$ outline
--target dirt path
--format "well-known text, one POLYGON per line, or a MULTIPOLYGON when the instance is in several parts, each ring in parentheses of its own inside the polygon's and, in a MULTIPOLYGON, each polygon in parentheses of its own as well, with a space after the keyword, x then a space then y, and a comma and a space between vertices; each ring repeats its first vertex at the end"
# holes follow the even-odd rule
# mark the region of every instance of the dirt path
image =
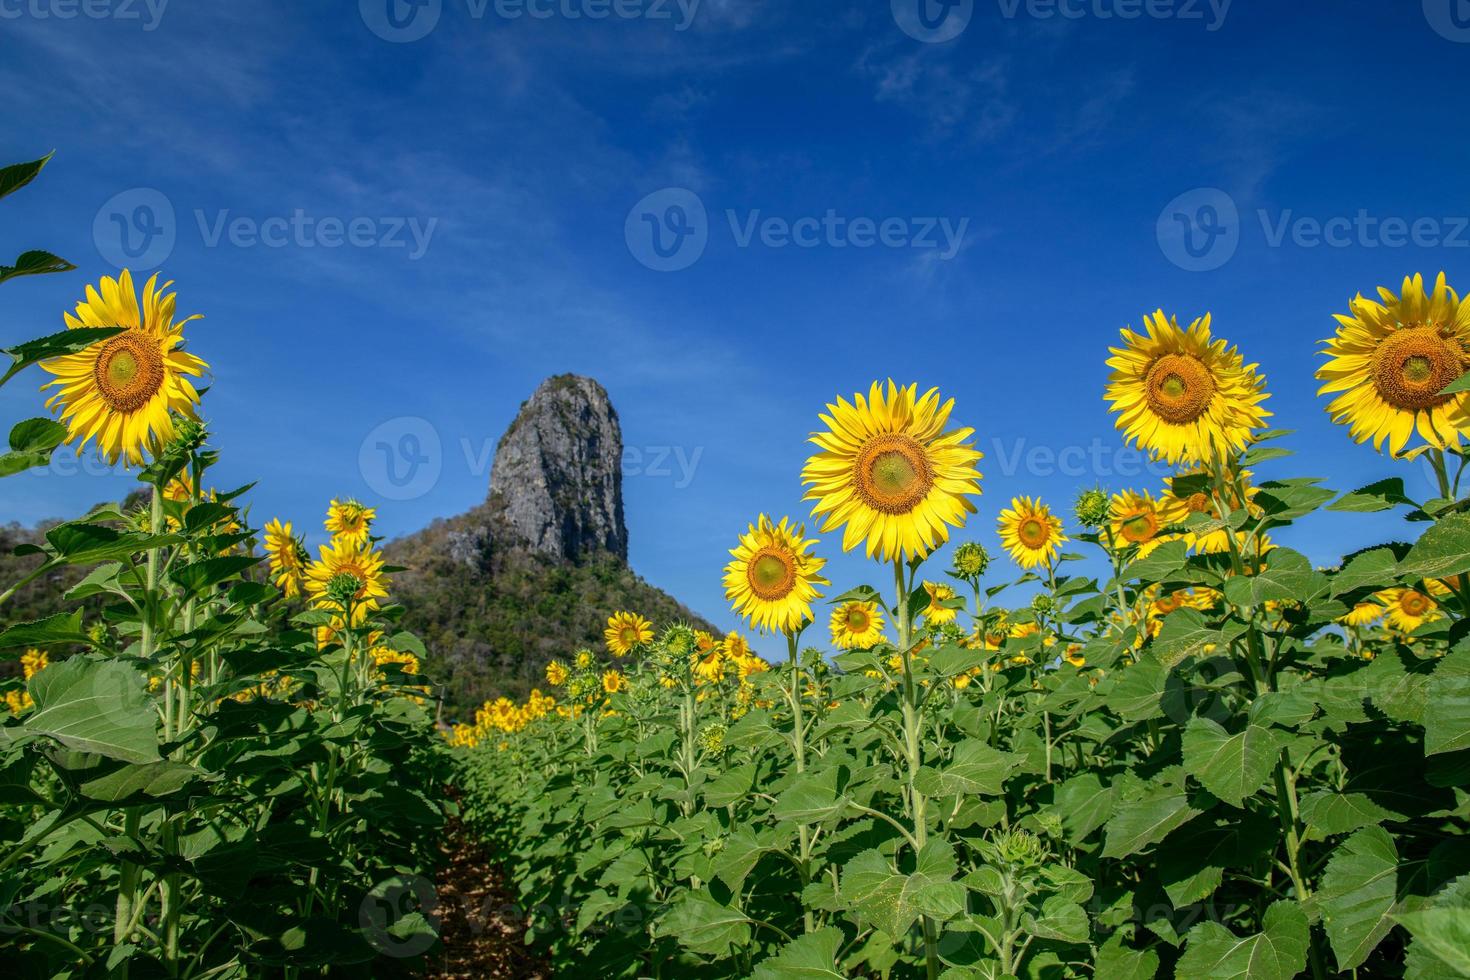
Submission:
POLYGON ((551 973, 544 961, 521 942, 525 923, 516 915, 514 894, 500 869, 490 862, 487 852, 456 819, 446 829, 444 849, 445 860, 438 877, 439 912, 443 945, 423 975, 430 980, 549 980, 551 973))

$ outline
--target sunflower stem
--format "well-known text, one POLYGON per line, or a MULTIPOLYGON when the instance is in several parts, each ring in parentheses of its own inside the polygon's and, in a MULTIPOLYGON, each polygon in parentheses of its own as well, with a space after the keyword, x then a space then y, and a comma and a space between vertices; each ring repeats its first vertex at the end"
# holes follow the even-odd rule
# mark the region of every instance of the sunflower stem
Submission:
MULTIPOLYGON (((916 785, 916 778, 922 763, 922 700, 918 695, 912 668, 912 624, 909 600, 912 582, 917 570, 917 562, 906 580, 902 558, 895 557, 894 562, 897 605, 897 627, 903 667, 903 697, 902 702, 904 745, 907 765, 906 793, 913 829, 912 843, 921 851, 927 841, 927 801, 916 785)), ((926 915, 921 918, 925 951, 926 973, 929 980, 936 980, 940 971, 933 920, 926 915)))
MULTIPOLYGON (((790 682, 793 717, 792 743, 796 770, 798 774, 806 772, 805 724, 802 703, 802 674, 796 633, 788 630, 786 634, 791 678, 790 682)), ((798 825, 799 851, 799 868, 803 889, 810 883, 812 838, 810 827, 804 822, 798 825)), ((803 930, 809 934, 815 930, 814 913, 808 908, 803 908, 803 930)))

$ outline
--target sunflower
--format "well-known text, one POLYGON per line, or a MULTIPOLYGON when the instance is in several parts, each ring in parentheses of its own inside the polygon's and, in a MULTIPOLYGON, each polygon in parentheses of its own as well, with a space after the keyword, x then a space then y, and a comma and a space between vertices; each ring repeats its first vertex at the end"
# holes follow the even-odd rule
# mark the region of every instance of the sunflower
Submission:
POLYGON ((1016 563, 1024 570, 1050 564, 1057 554, 1060 544, 1069 540, 1062 532, 1062 521, 1051 513, 1049 506, 1029 497, 1017 497, 1012 499, 1011 508, 1002 511, 999 518, 998 529, 1003 543, 1016 563))
POLYGON ((713 641, 710 646, 699 649, 694 656, 693 672, 701 682, 713 684, 723 680, 731 663, 722 645, 713 641))
POLYGON ((124 331, 75 353, 40 362, 43 369, 57 377, 42 387, 59 389, 46 401, 46 407, 59 413, 68 430, 67 443, 77 443, 79 452, 92 439, 110 464, 123 457, 129 465, 143 465, 145 452, 155 456, 176 434, 175 414, 194 420, 200 395, 186 376, 201 376, 209 365, 182 350, 184 324, 200 317, 191 315, 175 324, 175 294, 166 292, 172 282, 158 286, 156 273, 144 287, 142 317, 130 273, 124 269, 117 280, 104 276, 98 290, 88 285, 85 300, 77 304, 76 315, 63 314, 67 328, 124 327, 124 331))
POLYGON ((1144 557, 1169 538, 1160 534, 1165 522, 1159 503, 1149 493, 1126 490, 1111 497, 1109 512, 1110 527, 1114 540, 1124 546, 1133 546, 1138 548, 1139 557, 1144 557))
POLYGON ((832 640, 835 646, 842 650, 867 649, 884 640, 884 618, 877 602, 855 600, 839 604, 832 612, 829 623, 832 640))
POLYGON ((1080 644, 1069 644, 1063 657, 1066 662, 1079 669, 1086 665, 1086 659, 1080 644))
POLYGON ((602 674, 601 681, 603 691, 610 695, 626 689, 627 683, 625 675, 616 670, 607 670, 602 674))
MULTIPOLYGON (((1195 467, 1165 479, 1165 488, 1159 500, 1160 511, 1166 525, 1183 525, 1192 514, 1200 513, 1217 520, 1220 516, 1219 508, 1211 487, 1212 476, 1203 468, 1195 467)), ((1265 511, 1253 502, 1260 489, 1252 484, 1252 471, 1241 470, 1234 483, 1225 484, 1224 498, 1231 510, 1247 509, 1252 518, 1259 519, 1265 511)), ((1181 536, 1191 550, 1204 554, 1220 553, 1229 550, 1229 530, 1224 527, 1201 533, 1185 531, 1181 536)), ((1244 552, 1252 537, 1244 532, 1235 531, 1237 546, 1244 552)), ((1260 551, 1264 553, 1273 547, 1268 536, 1262 535, 1260 539, 1260 551)))
POLYGON ((335 537, 358 546, 365 546, 369 540, 371 525, 376 516, 376 510, 351 499, 344 501, 333 499, 330 503, 325 525, 326 530, 332 533, 335 537))
POLYGON ((922 613, 927 623, 933 625, 941 625, 953 622, 957 615, 957 610, 949 603, 957 597, 955 590, 947 584, 924 581, 922 584, 929 597, 929 604, 922 613))
POLYGON ((612 654, 621 657, 628 654, 640 645, 650 642, 653 638, 653 624, 636 613, 620 611, 609 617, 604 633, 605 643, 612 654))
POLYGON ((569 676, 568 668, 559 660, 551 660, 545 668, 545 676, 548 683, 554 687, 559 687, 566 683, 569 676))
POLYGON ((820 573, 826 560, 806 553, 817 541, 804 537, 804 528, 784 518, 776 525, 763 513, 739 540, 739 545, 730 552, 734 559, 726 566, 724 575, 725 595, 737 613, 747 618, 753 629, 791 633, 812 617, 811 602, 821 596, 815 586, 831 584, 820 573))
POLYGON ((574 659, 574 663, 578 669, 583 670, 589 669, 593 666, 594 660, 593 654, 588 650, 584 649, 577 652, 574 659))
POLYGON ((316 606, 329 606, 337 604, 331 596, 334 584, 349 576, 359 584, 354 594, 353 626, 359 624, 371 610, 378 608, 380 599, 387 599, 387 577, 383 570, 384 562, 380 554, 370 548, 360 547, 343 540, 335 540, 320 547, 320 558, 307 566, 305 574, 305 589, 316 606))
POLYGON ((1427 594, 1416 589, 1395 587, 1378 592, 1375 596, 1386 605, 1385 617, 1387 625, 1404 633, 1411 633, 1424 624, 1439 619, 1438 604, 1427 594))
POLYGON ((875 380, 866 399, 856 393, 851 404, 840 397, 821 418, 828 428, 812 435, 811 441, 822 450, 809 458, 801 476, 808 489, 804 499, 816 501, 812 514, 821 518, 824 533, 844 524, 843 547, 846 552, 865 539, 869 558, 922 557, 949 538, 949 526, 959 527, 976 508, 966 497, 980 494, 980 473, 974 466, 983 456, 967 442, 974 430, 967 428, 944 431, 954 400, 941 403, 937 388, 918 396, 916 383, 900 388, 889 379, 886 392, 875 380))
POLYGON ((1345 616, 1338 618, 1337 622, 1356 627, 1369 626, 1379 621, 1385 613, 1385 608, 1382 604, 1372 601, 1358 602, 1345 616))
POLYGON ((1122 329, 1123 347, 1111 348, 1107 365, 1113 370, 1104 396, 1119 417, 1115 424, 1130 442, 1173 465, 1183 462, 1203 462, 1244 449, 1269 413, 1259 405, 1269 396, 1264 391, 1264 378, 1222 339, 1211 339, 1209 314, 1194 321, 1187 330, 1180 330, 1176 319, 1159 311, 1145 319, 1146 335, 1122 329))
POLYGON ((1317 371, 1317 378, 1325 382, 1317 394, 1340 393, 1327 407, 1334 421, 1348 425, 1351 437, 1360 444, 1371 439, 1379 451, 1387 440, 1391 456, 1399 456, 1416 431, 1427 447, 1458 447, 1461 435, 1470 425, 1470 393, 1442 394, 1443 389, 1470 369, 1470 297, 1463 302, 1440 273, 1432 294, 1426 294, 1422 275, 1405 278, 1400 296, 1380 286, 1381 304, 1359 295, 1349 303, 1351 316, 1336 315, 1339 326, 1334 337, 1324 342, 1328 362, 1317 371))
POLYGON ((302 539, 293 534, 291 523, 276 519, 267 523, 264 529, 265 535, 264 548, 267 553, 272 580, 288 599, 301 595, 303 574, 309 557, 302 539))

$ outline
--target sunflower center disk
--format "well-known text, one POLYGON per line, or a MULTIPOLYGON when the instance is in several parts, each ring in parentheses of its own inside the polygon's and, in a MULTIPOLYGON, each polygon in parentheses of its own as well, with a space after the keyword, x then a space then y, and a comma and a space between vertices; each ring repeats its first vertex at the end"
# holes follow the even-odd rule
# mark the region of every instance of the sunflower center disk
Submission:
POLYGON ((1035 518, 1028 518, 1021 522, 1017 530, 1017 536, 1023 544, 1032 549, 1038 549, 1045 545, 1049 537, 1048 531, 1043 522, 1035 518))
POLYGON ((1417 411, 1435 407, 1448 401, 1455 396, 1441 394, 1442 390, 1464 373, 1465 361, 1462 352, 1441 336, 1435 327, 1423 326, 1400 329, 1385 339, 1374 353, 1371 368, 1374 384, 1380 396, 1393 407, 1411 411, 1417 411))
POLYGON ((134 332, 130 331, 117 335, 104 343, 94 364, 93 375, 96 386, 102 398, 115 412, 128 413, 138 410, 148 403, 161 389, 164 378, 164 368, 162 356, 156 345, 134 332))
POLYGON ((867 614, 861 610, 851 610, 847 615, 847 625, 852 632, 859 633, 866 632, 869 626, 869 620, 867 614))
POLYGON ((769 601, 782 599, 791 592, 795 584, 796 572, 794 561, 790 557, 778 551, 768 549, 760 553, 749 563, 747 577, 752 591, 763 600, 769 601))
POLYGON ((1123 537, 1133 543, 1140 543, 1148 541, 1154 536, 1157 526, 1153 516, 1146 514, 1140 514, 1129 517, 1122 525, 1123 537))
POLYGON ((1425 596, 1417 593, 1405 593, 1399 605, 1406 614, 1416 617, 1422 616, 1427 612, 1428 602, 1425 596))
POLYGON ((1199 360, 1191 355, 1168 354, 1159 358, 1150 366, 1146 378, 1147 402, 1153 413, 1167 422, 1174 424, 1186 424, 1195 421, 1205 414, 1216 391, 1215 379, 1209 369, 1199 360))
POLYGON ((900 434, 886 434, 872 437, 859 452, 854 468, 854 483, 858 496, 872 509, 889 514, 904 514, 910 512, 926 498, 933 485, 933 476, 923 446, 911 437, 900 434))

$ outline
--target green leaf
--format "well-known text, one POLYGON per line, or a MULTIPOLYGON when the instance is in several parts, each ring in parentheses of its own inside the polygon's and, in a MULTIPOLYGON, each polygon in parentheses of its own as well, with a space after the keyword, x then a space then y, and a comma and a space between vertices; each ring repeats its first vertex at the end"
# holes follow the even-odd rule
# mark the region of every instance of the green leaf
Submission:
POLYGON ((1238 850, 1239 825, 1209 826, 1203 821, 1197 821, 1173 835, 1160 846, 1154 857, 1160 880, 1172 905, 1177 909, 1202 901, 1215 892, 1222 882, 1224 870, 1230 865, 1238 850))
POLYGON ((67 427, 52 419, 44 418, 32 418, 17 423, 12 427, 9 437, 10 450, 19 453, 51 451, 64 441, 67 433, 67 427))
POLYGON ((862 917, 896 939, 904 938, 921 914, 944 920, 959 914, 964 910, 966 891, 962 883, 952 880, 958 867, 953 848, 947 841, 936 838, 929 841, 919 852, 914 873, 905 875, 895 872, 881 852, 874 849, 865 851, 849 861, 842 871, 840 891, 862 917))
POLYGON ((16 424, 10 432, 9 441, 11 451, 0 457, 0 477, 9 476, 32 468, 47 465, 55 448, 65 440, 67 433, 65 426, 51 419, 41 418, 32 418, 16 424))
POLYGON ((41 158, 31 161, 7 166, 0 170, 0 199, 28 185, 44 168, 54 155, 54 150, 41 158))
POLYGON ((139 671, 118 661, 95 661, 82 657, 74 657, 36 673, 29 681, 29 691, 37 708, 22 721, 27 732, 52 738, 69 748, 134 763, 160 762, 157 747, 157 714, 144 692, 145 678, 139 671))
POLYGON ((1138 559, 1129 564, 1120 575, 1121 581, 1142 581, 1150 584, 1163 581, 1183 567, 1187 558, 1187 543, 1181 540, 1165 543, 1154 549, 1147 557, 1138 559))
POLYGON ((1162 840, 1171 832, 1203 812, 1192 805, 1181 779, 1176 782, 1165 782, 1157 776, 1156 781, 1149 783, 1140 797, 1120 802, 1107 826, 1102 857, 1126 857, 1162 840))
POLYGON ((64 594, 64 598, 69 601, 78 601, 99 594, 112 592, 118 594, 121 590, 115 580, 122 567, 120 563, 113 562, 100 565, 92 570, 79 582, 64 594))
POLYGON ((1094 831, 1105 824, 1111 817, 1114 810, 1117 791, 1115 786, 1104 786, 1095 773, 1084 773, 1072 777, 1056 789, 1053 810, 1060 816, 1066 839, 1074 845, 1079 844, 1094 831))
POLYGON ((1077 944, 1087 944, 1090 938, 1090 921, 1082 906, 1059 895, 1052 895, 1044 899, 1040 915, 1036 916, 1027 915, 1022 922, 1027 932, 1039 938, 1077 944))
POLYGON ((46 538, 59 560, 65 563, 86 565, 111 560, 128 560, 133 555, 176 540, 173 536, 163 535, 150 536, 132 532, 121 532, 114 528, 88 521, 76 521, 55 526, 46 532, 46 538))
POLYGON ((733 946, 742 946, 750 941, 749 919, 741 912, 717 901, 706 888, 683 894, 656 925, 654 931, 655 936, 673 938, 683 947, 692 952, 710 955, 723 955, 733 946))
POLYGON ((1219 724, 1207 718, 1195 717, 1187 723, 1183 736, 1183 757, 1186 768, 1217 798, 1238 807, 1266 783, 1281 748, 1272 730, 1263 726, 1248 724, 1238 733, 1232 734, 1219 724))
POLYGON ((1164 618, 1160 632, 1150 646, 1150 656, 1166 668, 1172 668, 1190 657, 1203 654, 1207 646, 1220 643, 1220 633, 1208 625, 1203 614, 1198 610, 1190 608, 1181 608, 1169 614, 1164 618))
POLYGON ((1247 451, 1242 458, 1242 465, 1250 467, 1272 459, 1281 458, 1294 455, 1294 451, 1281 447, 1274 447, 1256 446, 1247 451))
POLYGON ((1332 594, 1336 596, 1367 586, 1377 587, 1397 578, 1398 559, 1392 550, 1385 547, 1371 550, 1357 555, 1332 577, 1332 594))
POLYGON ((218 584, 261 562, 261 558, 245 555, 226 555, 205 559, 174 569, 170 574, 169 578, 187 592, 195 593, 218 584))
POLYGON ((83 783, 80 788, 82 795, 95 800, 114 803, 138 796, 158 798, 180 791, 202 773, 188 764, 170 761, 163 761, 146 764, 129 764, 108 774, 83 783))
POLYGON ((847 773, 842 767, 832 767, 820 771, 798 774, 794 781, 781 793, 772 809, 772 814, 778 820, 790 820, 804 824, 817 823, 835 816, 842 811, 847 802, 841 793, 841 787, 845 784, 847 773))
POLYGON ((1135 723, 1163 715, 1161 704, 1168 673, 1161 665, 1150 660, 1145 660, 1135 665, 1114 673, 1114 684, 1106 694, 1105 703, 1125 721, 1135 723))
POLYGON ((1433 897, 1427 907, 1395 914, 1395 919, 1407 929, 1413 937, 1407 960, 1410 969, 1405 974, 1411 978, 1417 973, 1426 980, 1430 977, 1470 977, 1470 897, 1467 893, 1470 878, 1463 877, 1433 897))
POLYGON ((39 250, 30 250, 21 254, 12 266, 0 265, 0 283, 23 276, 59 273, 76 269, 75 265, 48 252, 39 250))
POLYGON ((1294 900, 1282 900, 1271 905, 1263 918, 1264 932, 1242 939, 1217 922, 1201 922, 1188 932, 1186 951, 1176 966, 1176 976, 1182 978, 1209 978, 1213 980, 1291 980, 1306 969, 1309 938, 1309 928, 1306 915, 1294 900))
POLYGON ((837 962, 837 955, 845 941, 844 933, 838 928, 829 926, 804 935, 788 943, 773 955, 757 964, 752 975, 753 980, 846 980, 848 975, 837 962))
POLYGON ((1357 792, 1334 792, 1330 790, 1319 790, 1304 795, 1300 802, 1301 819, 1307 830, 1307 839, 1324 840, 1332 836, 1348 833, 1389 820, 1402 819, 1402 815, 1390 811, 1373 802, 1366 794, 1357 792))
POLYGON ((1424 711, 1425 755, 1433 755, 1450 752, 1470 747, 1470 647, 1461 646, 1447 655, 1436 667, 1428 682, 1429 695, 1424 711))
POLYGON ((1346 494, 1326 507, 1327 511, 1354 512, 1367 513, 1388 510, 1401 505, 1414 505, 1413 501, 1405 495, 1403 479, 1399 478, 1390 478, 1379 481, 1346 494))
POLYGON ((1347 971, 1360 966, 1393 926, 1393 915, 1397 910, 1396 893, 1399 858, 1392 838, 1384 828, 1375 826, 1360 830, 1334 851, 1315 897, 1322 914, 1323 923, 1340 970, 1347 971))
POLYGON ((36 647, 66 643, 85 643, 88 639, 81 629, 82 610, 78 609, 68 613, 58 613, 41 620, 14 625, 0 634, 0 650, 32 646, 36 647))
POLYGON ((3 350, 14 362, 0 380, 1 387, 23 369, 40 361, 79 351, 122 332, 126 327, 88 327, 65 330, 3 350))
POLYGON ((1316 481, 1296 480, 1292 481, 1271 481, 1261 484, 1258 492, 1252 500, 1253 505, 1261 508, 1270 522, 1281 523, 1295 520, 1316 510, 1337 495, 1335 491, 1311 485, 1316 481))
POLYGON ((944 677, 956 676, 973 668, 986 665, 987 659, 984 651, 972 649, 955 644, 947 644, 934 653, 927 665, 929 672, 944 677))
POLYGON ((1444 578, 1470 570, 1470 515, 1456 513, 1439 520, 1422 535, 1399 565, 1398 572, 1399 577, 1419 579, 1444 578))
POLYGON ((1266 556, 1266 567, 1251 579, 1254 604, 1259 605, 1269 601, 1296 601, 1307 602, 1326 591, 1328 582, 1325 576, 1315 571, 1307 557, 1289 548, 1277 547, 1269 551, 1266 556))
POLYGON ((937 797, 975 794, 996 796, 1003 795, 1005 778, 1022 762, 1020 756, 994 749, 984 741, 972 739, 958 743, 950 762, 941 769, 924 766, 915 775, 915 787, 924 795, 932 798, 937 797))
POLYGON ((1125 946, 1123 934, 1119 931, 1114 933, 1099 949, 1093 976, 1095 980, 1152 980, 1157 974, 1160 962, 1157 952, 1151 949, 1135 950, 1125 946))

